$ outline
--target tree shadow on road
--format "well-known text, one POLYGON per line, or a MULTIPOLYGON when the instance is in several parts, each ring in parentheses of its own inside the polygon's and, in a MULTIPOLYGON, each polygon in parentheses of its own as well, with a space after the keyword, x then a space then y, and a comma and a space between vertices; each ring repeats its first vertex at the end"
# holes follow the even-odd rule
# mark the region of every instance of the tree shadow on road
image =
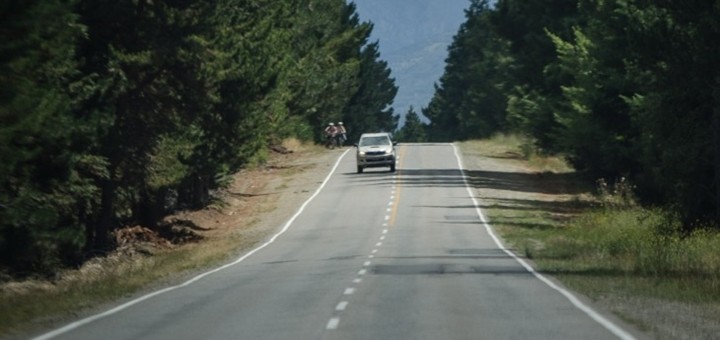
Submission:
MULTIPOLYGON (((540 230, 555 228, 589 206, 591 202, 575 198, 592 190, 576 173, 536 173, 530 172, 442 169, 399 169, 395 177, 393 173, 383 172, 372 172, 361 174, 345 174, 346 180, 354 185, 380 185, 385 186, 396 185, 407 188, 460 187, 468 186, 476 190, 478 207, 484 211, 491 210, 498 212, 491 223, 501 225, 540 230)), ((417 208, 462 209, 476 209, 471 203, 462 205, 416 206, 417 208)), ((478 220, 470 223, 481 223, 478 220)))
MULTIPOLYGON (((547 172, 539 173, 491 171, 479 170, 437 169, 400 169, 397 173, 397 184, 410 187, 463 187, 467 185, 477 189, 487 189, 502 190, 548 194, 580 194, 588 191, 588 186, 583 184, 578 175, 574 173, 555 173, 547 172)), ((342 173, 350 182, 368 184, 381 184, 395 179, 395 173, 374 171, 361 174, 353 173, 342 173)))

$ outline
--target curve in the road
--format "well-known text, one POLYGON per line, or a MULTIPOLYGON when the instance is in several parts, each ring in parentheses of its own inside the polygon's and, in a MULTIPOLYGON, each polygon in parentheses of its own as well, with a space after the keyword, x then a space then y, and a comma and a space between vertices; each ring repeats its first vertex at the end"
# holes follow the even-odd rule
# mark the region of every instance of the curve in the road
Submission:
POLYGON ((348 149, 342 153, 326 177, 313 195, 308 198, 298 210, 286 223, 281 230, 264 243, 232 262, 198 275, 180 284, 162 289, 145 295, 125 303, 106 311, 74 322, 62 327, 33 338, 33 340, 45 340, 53 338, 71 331, 77 328, 122 311, 141 302, 162 294, 185 287, 205 277, 236 265, 240 263, 257 252, 273 243, 277 238, 289 230, 292 224, 305 209, 308 204, 318 195, 327 184, 345 156, 352 149, 348 149))

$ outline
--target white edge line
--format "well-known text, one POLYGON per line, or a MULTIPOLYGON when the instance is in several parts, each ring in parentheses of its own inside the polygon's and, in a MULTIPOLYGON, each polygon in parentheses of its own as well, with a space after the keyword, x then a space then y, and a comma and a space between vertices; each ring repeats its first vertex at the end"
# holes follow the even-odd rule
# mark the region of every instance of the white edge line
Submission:
POLYGON ((453 143, 452 145, 467 192, 472 201, 476 211, 487 232, 495 242, 498 247, 524 267, 529 272, 541 281, 567 298, 574 306, 582 311, 591 318, 600 324, 619 338, 627 340, 635 339, 636 338, 585 304, 569 291, 561 287, 543 275, 537 272, 532 266, 509 250, 503 244, 495 234, 490 224, 482 211, 478 202, 468 182, 463 163, 458 151, 457 146, 453 143))
POLYGON ((329 173, 319 187, 311 197, 307 199, 294 215, 288 220, 282 229, 266 242, 232 262, 196 276, 178 285, 169 287, 150 293, 101 313, 73 322, 67 325, 34 338, 32 340, 43 340, 50 339, 100 319, 121 311, 141 302, 161 294, 169 292, 189 285, 205 277, 238 264, 262 249, 273 243, 279 236, 285 233, 304 210, 309 203, 316 197, 327 184, 342 160, 351 149, 347 149, 338 159, 329 173))

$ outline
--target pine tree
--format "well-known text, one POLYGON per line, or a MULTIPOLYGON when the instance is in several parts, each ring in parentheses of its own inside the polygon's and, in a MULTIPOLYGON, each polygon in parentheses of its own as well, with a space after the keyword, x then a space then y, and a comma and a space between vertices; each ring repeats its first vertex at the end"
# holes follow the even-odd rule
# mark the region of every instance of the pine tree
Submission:
POLYGON ((379 131, 392 132, 397 128, 397 118, 394 114, 391 105, 397 93, 398 89, 390 75, 391 72, 386 62, 380 59, 380 54, 378 48, 378 41, 365 46, 362 51, 359 75, 359 87, 344 110, 344 122, 349 129, 348 134, 348 140, 357 140, 363 132, 379 131))
POLYGON ((75 43, 84 33, 72 11, 74 3, 66 1, 9 1, 2 5, 3 28, 0 32, 0 96, 0 263, 19 273, 51 273, 53 267, 59 263, 77 260, 83 241, 83 230, 80 226, 82 211, 93 195, 93 189, 81 172, 96 165, 92 158, 72 150, 73 139, 84 125, 72 114, 83 86, 76 67, 75 43))
POLYGON ((509 76, 510 61, 507 43, 498 37, 490 21, 490 7, 486 1, 473 1, 466 13, 466 21, 461 26, 448 50, 445 72, 436 86, 436 92, 429 105, 423 112, 431 121, 429 128, 430 139, 447 141, 486 137, 494 133, 505 129, 506 113, 506 97, 503 87, 509 76))
POLYGON ((411 106, 405 116, 405 123, 395 136, 397 140, 401 142, 412 143, 421 143, 427 141, 426 132, 428 126, 420 120, 419 115, 415 112, 413 107, 411 106))
POLYGON ((573 26, 581 24, 583 19, 578 13, 577 3, 573 1, 559 1, 545 0, 533 1, 511 0, 499 0, 491 14, 491 21, 498 35, 508 42, 511 61, 510 73, 505 87, 507 100, 507 117, 511 129, 518 129, 534 138, 538 146, 547 151, 559 151, 556 130, 561 127, 555 119, 555 112, 563 109, 558 107, 563 100, 561 86, 564 80, 556 65, 557 57, 553 43, 546 32, 550 32, 563 39, 570 39, 573 34, 573 26))

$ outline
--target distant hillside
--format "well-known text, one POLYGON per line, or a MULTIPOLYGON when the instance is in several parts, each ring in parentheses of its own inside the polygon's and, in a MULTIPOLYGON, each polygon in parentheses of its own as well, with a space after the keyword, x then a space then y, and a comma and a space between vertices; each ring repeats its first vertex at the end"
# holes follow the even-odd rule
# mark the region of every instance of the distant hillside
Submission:
POLYGON ((419 112, 421 107, 427 106, 434 92, 434 85, 443 73, 447 49, 464 18, 464 10, 469 4, 469 0, 355 0, 361 20, 374 22, 372 41, 379 40, 380 44, 381 57, 389 63, 399 91, 393 106, 397 114, 405 114, 411 105, 419 112))

